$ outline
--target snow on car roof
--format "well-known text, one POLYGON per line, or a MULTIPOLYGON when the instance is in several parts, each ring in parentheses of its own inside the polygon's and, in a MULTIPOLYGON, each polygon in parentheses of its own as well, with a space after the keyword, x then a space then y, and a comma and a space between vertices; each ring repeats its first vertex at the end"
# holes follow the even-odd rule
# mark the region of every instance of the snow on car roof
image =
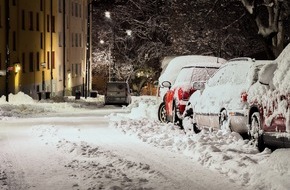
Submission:
POLYGON ((188 55, 184 56, 180 56, 176 57, 171 60, 163 73, 159 78, 159 82, 161 83, 166 80, 171 82, 173 84, 179 72, 182 68, 182 67, 192 65, 211 66, 215 65, 216 67, 218 63, 219 64, 222 64, 226 62, 226 60, 224 59, 212 56, 192 55, 188 55))

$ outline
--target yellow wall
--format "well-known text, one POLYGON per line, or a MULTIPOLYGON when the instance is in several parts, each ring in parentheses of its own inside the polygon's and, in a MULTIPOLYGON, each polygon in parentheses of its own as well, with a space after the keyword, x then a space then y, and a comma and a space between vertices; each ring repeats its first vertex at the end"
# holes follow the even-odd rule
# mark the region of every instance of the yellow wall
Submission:
MULTIPOLYGON (((9 76, 9 92, 14 93, 21 91, 37 99, 38 91, 50 91, 52 96, 57 95, 69 95, 75 90, 81 88, 83 84, 84 72, 86 61, 86 25, 87 21, 86 16, 87 0, 43 0, 43 5, 41 9, 41 0, 17 0, 14 6, 13 1, 9 1, 10 13, 10 23, 11 27, 9 31, 10 66, 14 66, 18 62, 22 69, 16 74, 13 70, 9 76), (55 24, 55 31, 51 32, 51 24, 54 17, 55 24), (52 52, 54 52, 55 67, 52 70, 52 52), (65 3, 65 20, 63 23, 64 13, 64 1, 65 3), (33 62, 33 69, 31 70, 30 66, 33 62), (65 90, 68 94, 62 94, 65 90), (23 30, 23 19, 25 28, 23 30), (30 28, 32 22, 33 27, 30 28), (65 40, 63 35, 65 32, 65 40), (33 61, 31 61, 31 53, 33 61)), ((0 0, 0 39, 1 69, 6 69, 5 60, 6 60, 5 40, 5 4, 6 0, 0 0)), ((5 77, 0 77, 0 96, 5 94, 5 77)))

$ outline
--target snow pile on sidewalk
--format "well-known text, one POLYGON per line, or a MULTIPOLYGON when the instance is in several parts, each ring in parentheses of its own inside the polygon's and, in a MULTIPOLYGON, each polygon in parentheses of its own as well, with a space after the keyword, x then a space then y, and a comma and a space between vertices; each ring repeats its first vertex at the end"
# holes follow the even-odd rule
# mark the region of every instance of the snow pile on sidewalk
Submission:
POLYGON ((95 109, 99 107, 103 107, 104 103, 104 96, 100 95, 96 98, 89 98, 91 97, 86 98, 82 97, 76 101, 74 96, 65 97, 60 100, 57 99, 35 100, 22 92, 15 94, 9 94, 9 102, 6 102, 6 97, 2 96, 0 99, 0 120, 6 117, 34 117, 43 115, 47 115, 55 113, 67 113, 72 112, 70 113, 82 111, 90 109, 95 109))
POLYGON ((191 158, 193 162, 198 162, 202 165, 216 171, 218 171, 234 181, 260 189, 290 189, 290 183, 287 181, 290 176, 290 167, 288 159, 290 153, 290 149, 279 149, 271 153, 271 149, 265 149, 265 151, 260 153, 248 140, 244 140, 238 133, 221 131, 202 131, 198 134, 186 134, 176 126, 170 123, 166 124, 160 123, 156 117, 158 108, 151 105, 155 105, 155 98, 141 98, 133 102, 131 106, 131 112, 127 114, 112 114, 109 116, 111 121, 110 126, 120 129, 124 133, 128 135, 132 135, 137 137, 141 140, 154 146, 166 149, 182 154, 191 158), (140 113, 139 115, 135 113, 140 113))

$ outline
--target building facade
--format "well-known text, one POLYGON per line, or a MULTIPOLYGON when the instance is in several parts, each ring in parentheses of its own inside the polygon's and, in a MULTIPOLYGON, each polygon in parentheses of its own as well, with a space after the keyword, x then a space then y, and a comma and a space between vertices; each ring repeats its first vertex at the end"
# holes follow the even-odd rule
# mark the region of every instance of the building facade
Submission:
POLYGON ((90 67, 91 51, 89 44, 91 44, 89 20, 91 22, 91 15, 88 9, 92 3, 86 0, 0 0, 0 96, 11 93, 15 94, 21 91, 36 99, 39 98, 39 94, 48 94, 51 96, 64 96, 73 95, 77 91, 89 93, 90 85, 91 71, 90 67))

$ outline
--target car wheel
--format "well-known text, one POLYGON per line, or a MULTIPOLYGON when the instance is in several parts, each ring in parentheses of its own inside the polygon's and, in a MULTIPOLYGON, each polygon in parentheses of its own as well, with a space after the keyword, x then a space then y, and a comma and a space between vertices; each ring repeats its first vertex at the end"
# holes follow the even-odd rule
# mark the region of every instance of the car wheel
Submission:
POLYGON ((183 121, 179 118, 178 117, 176 111, 177 113, 176 109, 176 105, 174 101, 173 103, 172 118, 173 124, 178 124, 176 125, 180 126, 181 129, 183 129, 182 122, 183 121))
POLYGON ((254 112, 251 116, 249 132, 249 137, 251 141, 258 149, 258 150, 262 152, 265 148, 265 145, 263 139, 263 131, 261 129, 261 125, 260 116, 259 112, 254 112))
POLYGON ((219 121, 219 129, 227 131, 231 131, 230 127, 230 123, 229 118, 227 112, 227 111, 228 110, 224 109, 220 112, 219 121))
POLYGON ((158 118, 160 122, 165 123, 167 122, 166 113, 165 107, 165 103, 163 102, 162 102, 159 107, 158 110, 158 118))

